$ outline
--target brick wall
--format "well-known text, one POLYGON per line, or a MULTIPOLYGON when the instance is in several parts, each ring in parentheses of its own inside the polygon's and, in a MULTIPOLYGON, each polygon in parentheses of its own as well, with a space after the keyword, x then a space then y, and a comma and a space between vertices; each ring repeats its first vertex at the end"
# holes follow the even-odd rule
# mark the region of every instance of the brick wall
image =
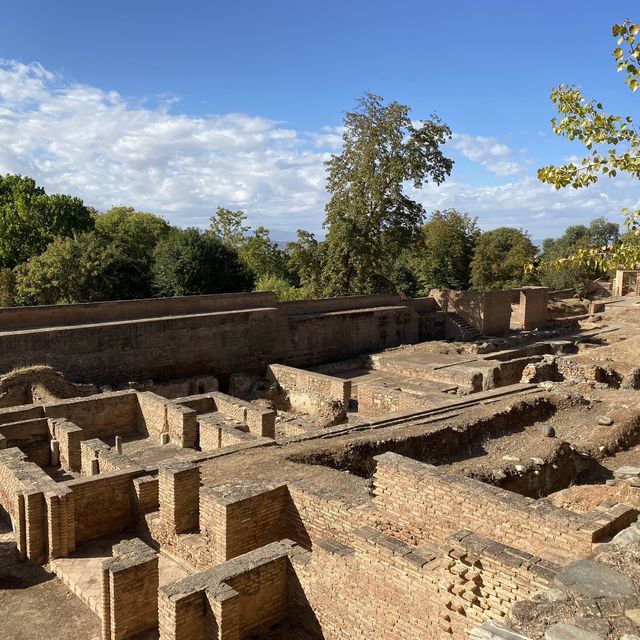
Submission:
POLYGON ((63 418, 71 422, 83 430, 84 439, 101 438, 106 438, 135 432, 137 425, 137 400, 135 391, 120 391, 79 398, 57 401, 44 405, 44 411, 47 418, 63 418))
POLYGON ((522 329, 526 330, 541 329, 546 325, 548 316, 548 297, 549 289, 542 287, 526 287, 521 289, 520 298, 520 322, 522 329))
POLYGON ((290 580, 289 559, 298 549, 289 541, 282 541, 265 546, 213 568, 161 587, 159 591, 159 618, 160 640, 206 640, 211 637, 220 640, 239 640, 252 637, 259 637, 271 626, 285 620, 289 609, 290 580))
POLYGON ((470 629, 488 619, 505 618, 515 602, 528 599, 537 591, 550 587, 561 567, 518 549, 499 543, 466 530, 462 530, 454 535, 449 548, 441 564, 443 576, 442 581, 441 601, 446 609, 441 615, 448 622, 454 637, 465 637, 470 629))
POLYGON ((44 492, 64 493, 64 488, 59 486, 37 465, 27 460, 26 454, 16 448, 0 450, 0 505, 10 516, 16 535, 16 540, 20 557, 29 559, 35 563, 43 563, 48 559, 48 542, 47 510, 44 492))
POLYGON ((68 481, 62 484, 72 490, 76 516, 75 521, 75 536, 77 542, 117 533, 134 524, 136 516, 135 500, 132 482, 136 477, 144 475, 144 471, 132 471, 108 473, 68 481))
POLYGON ((163 465, 159 469, 159 498, 160 518, 164 526, 173 534, 180 534, 198 528, 199 522, 199 503, 200 469, 197 465, 186 462, 177 462, 163 465))
POLYGON ((435 467, 390 453, 375 457, 377 466, 374 478, 374 502, 386 516, 391 527, 415 545, 425 541, 441 543, 460 528, 467 528, 482 535, 489 535, 495 540, 504 544, 516 546, 532 554, 553 560, 578 558, 590 553, 593 534, 589 527, 588 518, 553 506, 543 501, 536 501, 473 479, 443 472, 435 467))
POLYGON ((218 564, 288 536, 289 493, 285 484, 271 488, 258 485, 244 485, 235 483, 224 487, 203 487, 200 491, 200 531, 211 554, 211 562, 218 564))
POLYGON ((197 438, 197 416, 196 411, 151 392, 142 392, 137 394, 138 403, 137 422, 139 431, 145 434, 158 436, 163 433, 169 434, 170 441, 178 446, 191 448, 196 446, 197 438))
POLYGON ((61 468, 67 471, 71 471, 80 472, 82 467, 81 443, 84 436, 83 430, 65 418, 59 418, 55 419, 49 419, 49 427, 54 436, 59 441, 60 459, 60 464, 61 468))
POLYGON ((155 511, 159 509, 159 478, 150 475, 146 475, 133 479, 133 486, 136 502, 136 509, 138 516, 155 511))
POLYGON ((290 581, 292 610, 296 622, 304 626, 309 638, 329 638, 333 640, 354 640, 362 638, 383 638, 387 640, 403 640, 407 638, 441 639, 447 637, 437 625, 441 611, 439 592, 440 575, 435 554, 425 551, 419 551, 395 539, 368 528, 364 528, 351 537, 352 546, 330 539, 319 539, 310 555, 292 559, 292 568, 296 579, 290 581))
POLYGON ((282 394, 283 408, 314 414, 325 401, 336 400, 342 402, 344 406, 348 407, 351 394, 351 382, 343 379, 272 363, 267 370, 267 378, 276 382, 282 394))
POLYGON ((150 379, 159 381, 197 375, 228 375, 239 370, 260 374, 269 362, 283 362, 298 366, 311 366, 418 340, 421 314, 433 312, 429 301, 402 301, 396 296, 364 296, 278 305, 272 293, 208 296, 169 300, 136 301, 3 310, 4 332, 0 332, 0 372, 22 366, 46 363, 72 380, 110 383, 150 379), (47 331, 30 327, 50 327, 47 331))
POLYGON ((158 607, 157 603, 159 582, 158 555, 138 538, 121 542, 113 547, 113 557, 103 562, 102 569, 102 598, 103 608, 102 640, 126 640, 139 637, 146 632, 156 630, 158 622, 158 607))

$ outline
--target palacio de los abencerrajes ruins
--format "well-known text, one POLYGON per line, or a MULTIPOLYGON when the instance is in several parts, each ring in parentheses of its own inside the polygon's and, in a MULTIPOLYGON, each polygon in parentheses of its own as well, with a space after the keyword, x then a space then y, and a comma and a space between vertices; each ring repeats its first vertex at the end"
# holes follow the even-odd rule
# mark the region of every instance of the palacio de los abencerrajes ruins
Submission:
POLYGON ((437 290, 421 300, 382 295, 281 303, 269 292, 0 310, 0 504, 4 521, 0 536, 0 638, 23 640, 122 640, 135 638, 170 640, 321 639, 581 640, 636 639, 640 636, 640 309, 636 291, 588 303, 535 287, 488 293, 437 290))

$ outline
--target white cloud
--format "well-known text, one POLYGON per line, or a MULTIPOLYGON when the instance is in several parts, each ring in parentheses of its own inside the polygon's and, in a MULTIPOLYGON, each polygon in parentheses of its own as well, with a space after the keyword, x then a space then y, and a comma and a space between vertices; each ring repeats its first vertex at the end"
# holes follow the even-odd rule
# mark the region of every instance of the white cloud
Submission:
POLYGON ((524 166, 513 158, 513 150, 493 137, 483 136, 476 136, 464 133, 453 133, 452 137, 451 146, 469 160, 477 163, 489 171, 500 176, 506 176, 515 174, 524 170, 524 166))
MULTIPOLYGON (((326 126, 315 132, 299 132, 277 121, 236 113, 195 117, 172 112, 177 100, 172 96, 155 97, 155 106, 127 99, 116 92, 72 83, 37 64, 28 65, 0 59, 0 173, 13 172, 32 176, 50 192, 78 194, 89 204, 103 210, 118 203, 165 215, 172 222, 183 226, 205 225, 217 205, 246 209, 252 225, 262 224, 274 230, 276 239, 301 227, 320 232, 326 195, 324 161, 340 148, 342 128, 326 126)), ((428 210, 453 207, 479 217, 483 229, 506 225, 528 228, 535 239, 561 233, 565 226, 603 215, 620 222, 619 209, 640 205, 640 187, 625 177, 602 181, 591 189, 558 191, 539 182, 512 149, 493 137, 455 133, 451 143, 453 150, 508 181, 498 185, 472 186, 459 180, 456 173, 440 187, 428 184, 416 196, 428 210)))
POLYGON ((622 207, 640 207, 640 183, 625 176, 620 176, 612 180, 605 178, 597 184, 585 189, 556 189, 539 181, 533 176, 526 176, 516 181, 494 186, 471 186, 451 179, 439 187, 429 184, 420 192, 414 195, 430 210, 435 209, 454 208, 478 217, 480 228, 487 229, 503 226, 512 226, 528 230, 534 239, 539 241, 546 237, 560 235, 568 225, 581 223, 588 224, 591 219, 602 216, 622 225, 623 219, 621 212, 622 207))
POLYGON ((326 128, 315 137, 297 132, 265 118, 240 114, 230 114, 195 117, 170 113, 166 99, 156 108, 138 106, 115 92, 71 83, 36 64, 26 65, 11 61, 0 63, 0 172, 18 172, 32 176, 48 190, 79 194, 89 203, 101 210, 120 203, 164 214, 180 225, 206 224, 217 204, 246 209, 252 222, 278 228, 319 227, 318 217, 325 203, 323 164, 336 131, 326 128))

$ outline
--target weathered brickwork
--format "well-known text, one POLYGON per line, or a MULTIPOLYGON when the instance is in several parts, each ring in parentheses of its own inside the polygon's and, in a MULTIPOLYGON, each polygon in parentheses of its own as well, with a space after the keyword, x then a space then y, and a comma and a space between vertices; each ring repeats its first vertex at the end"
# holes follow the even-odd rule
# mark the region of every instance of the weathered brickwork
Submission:
POLYGON ((113 552, 113 557, 102 564, 103 640, 127 640, 139 637, 145 632, 156 630, 158 622, 158 613, 157 598, 159 582, 158 555, 138 538, 115 545, 113 552))
POLYGON ((226 487, 202 488, 200 492, 200 530, 205 540, 206 547, 210 550, 210 562, 217 564, 289 536, 288 517, 290 500, 286 484, 272 488, 254 485, 233 484, 226 487))
POLYGON ((164 526, 174 534, 184 533, 199 527, 199 503, 200 471, 199 466, 185 462, 160 466, 159 475, 159 496, 160 518, 164 526))
POLYGON ((267 368, 267 377, 277 383, 282 396, 280 400, 287 409, 315 414, 323 404, 329 401, 339 401, 347 408, 351 395, 351 385, 350 381, 326 375, 302 370, 287 366, 272 364, 267 368))
POLYGON ((424 464, 390 453, 376 457, 377 466, 374 478, 375 503, 389 515, 389 527, 415 544, 426 542, 442 543, 459 528, 468 528, 504 544, 516 546, 530 553, 553 560, 566 560, 589 554, 598 531, 604 529, 602 524, 595 532, 589 518, 553 506, 549 503, 536 501, 463 476, 447 474, 430 465, 424 464))

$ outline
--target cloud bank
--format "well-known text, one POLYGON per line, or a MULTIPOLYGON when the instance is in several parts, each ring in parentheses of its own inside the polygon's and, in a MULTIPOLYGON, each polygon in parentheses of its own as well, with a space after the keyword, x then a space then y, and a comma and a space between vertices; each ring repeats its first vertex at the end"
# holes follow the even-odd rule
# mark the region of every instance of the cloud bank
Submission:
MULTIPOLYGON (((311 132, 296 131, 282 123, 258 116, 237 113, 194 116, 177 113, 174 99, 157 105, 140 104, 117 93, 92 86, 73 83, 39 65, 0 60, 0 173, 13 172, 32 176, 49 191, 76 194, 101 211, 119 203, 160 214, 180 226, 205 225, 217 205, 245 209, 253 226, 262 224, 287 237, 298 228, 320 231, 326 201, 324 161, 340 148, 341 127, 328 125, 311 132)), ((467 185, 454 176, 440 187, 428 185, 416 195, 427 209, 454 207, 478 217, 482 228, 510 225, 529 229, 535 239, 561 232, 565 225, 603 215, 615 220, 621 207, 640 203, 640 188, 626 179, 608 180, 587 190, 555 190, 538 182, 521 155, 494 137, 456 132, 446 151, 456 158, 473 164, 480 176, 487 175, 487 186, 467 185), (506 180, 496 186, 496 178, 506 180)))

